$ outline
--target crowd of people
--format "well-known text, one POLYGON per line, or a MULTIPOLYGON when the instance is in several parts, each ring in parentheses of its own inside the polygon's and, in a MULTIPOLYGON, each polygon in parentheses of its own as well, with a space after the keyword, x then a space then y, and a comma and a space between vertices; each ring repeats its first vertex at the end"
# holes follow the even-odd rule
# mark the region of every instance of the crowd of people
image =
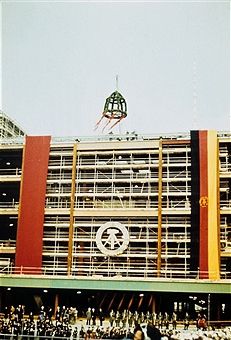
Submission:
POLYGON ((231 328, 227 327, 222 329, 213 329, 207 325, 206 315, 198 315, 196 322, 191 320, 187 312, 183 321, 178 321, 175 311, 170 315, 166 312, 162 313, 140 312, 141 313, 124 310, 123 312, 111 310, 108 315, 104 315, 102 309, 88 308, 79 318, 77 309, 74 307, 67 308, 58 306, 54 313, 51 307, 46 308, 42 305, 37 316, 30 312, 25 315, 25 307, 21 305, 16 307, 12 306, 6 308, 0 320, 0 339, 14 340, 12 339, 28 340, 35 337, 37 340, 48 339, 82 339, 86 340, 93 339, 132 339, 136 340, 185 339, 196 339, 201 340, 205 339, 226 340, 231 339, 231 328))

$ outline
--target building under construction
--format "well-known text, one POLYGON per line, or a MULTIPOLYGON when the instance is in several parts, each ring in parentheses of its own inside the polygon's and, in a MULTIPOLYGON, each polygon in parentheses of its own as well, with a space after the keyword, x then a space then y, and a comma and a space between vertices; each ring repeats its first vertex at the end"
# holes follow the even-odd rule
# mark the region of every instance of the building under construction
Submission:
POLYGON ((208 313, 213 313, 213 318, 227 318, 231 310, 230 299, 231 255, 231 195, 230 191, 231 173, 231 133, 211 131, 191 131, 191 133, 146 136, 133 133, 122 135, 111 134, 86 138, 52 138, 48 136, 27 136, 0 140, 0 278, 2 309, 6 303, 15 299, 20 303, 29 303, 29 296, 42 294, 42 288, 50 293, 46 297, 54 306, 63 301, 100 304, 106 309, 110 306, 106 296, 114 296, 110 308, 143 308, 184 311, 204 307, 197 301, 202 300, 208 313), (143 304, 137 301, 140 291, 148 296, 143 304), (84 291, 85 297, 82 301, 77 293, 84 291), (213 312, 209 311, 211 298, 213 312))
POLYGON ((15 137, 20 136, 24 136, 25 134, 25 132, 21 129, 17 123, 13 121, 10 117, 5 114, 4 112, 0 111, 0 139, 7 138, 15 137))

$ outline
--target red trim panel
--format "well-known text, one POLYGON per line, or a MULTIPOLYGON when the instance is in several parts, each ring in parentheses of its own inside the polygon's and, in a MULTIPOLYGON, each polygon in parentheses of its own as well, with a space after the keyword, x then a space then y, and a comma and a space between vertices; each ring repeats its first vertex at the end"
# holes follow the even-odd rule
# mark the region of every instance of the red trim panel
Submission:
POLYGON ((22 267, 21 271, 24 273, 27 272, 38 274, 41 272, 42 262, 43 230, 44 214, 47 176, 50 146, 50 136, 42 137, 26 137, 26 141, 23 158, 23 165, 21 186, 19 215, 18 222, 16 248, 16 256, 15 267, 22 267), (27 270, 23 267, 35 268, 33 269, 27 270))
POLYGON ((200 206, 200 251, 199 258, 200 274, 200 278, 208 278, 208 173, 207 150, 207 131, 199 131, 199 155, 200 189, 200 198, 199 202, 200 206))

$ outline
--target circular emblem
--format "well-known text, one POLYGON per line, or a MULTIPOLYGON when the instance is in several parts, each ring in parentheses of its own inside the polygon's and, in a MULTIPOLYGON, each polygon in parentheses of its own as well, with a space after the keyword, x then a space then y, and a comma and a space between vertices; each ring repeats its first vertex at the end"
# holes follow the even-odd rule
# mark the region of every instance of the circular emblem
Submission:
POLYGON ((128 231, 123 225, 118 222, 107 222, 99 228, 96 234, 96 243, 98 248, 102 253, 106 255, 113 256, 121 254, 127 249, 129 242, 129 235, 128 231))
POLYGON ((200 206, 203 208, 208 206, 208 197, 206 196, 202 196, 199 201, 200 206))

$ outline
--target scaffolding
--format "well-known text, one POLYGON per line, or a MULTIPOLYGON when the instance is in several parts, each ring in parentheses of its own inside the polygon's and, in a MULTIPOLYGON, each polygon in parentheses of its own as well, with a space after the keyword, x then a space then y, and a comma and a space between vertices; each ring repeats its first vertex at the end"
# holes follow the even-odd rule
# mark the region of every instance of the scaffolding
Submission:
MULTIPOLYGON (((191 183, 191 148, 189 139, 176 138, 164 140, 143 138, 128 140, 125 138, 108 140, 55 142, 51 144, 48 169, 45 204, 42 264, 45 273, 55 275, 64 274, 104 277, 144 277, 148 278, 163 277, 191 277, 191 183), (96 243, 97 231, 108 222, 118 223, 128 230, 129 236, 128 246, 121 254, 113 256, 102 253, 96 243)), ((23 143, 19 144, 1 144, 0 154, 1 158, 0 176, 2 193, 0 197, 1 240, 4 245, 10 240, 10 247, 0 247, 1 257, 7 261, 14 262, 16 235, 22 166, 22 157, 23 143)), ((231 271, 230 265, 231 247, 231 198, 230 190, 231 172, 230 159, 231 139, 222 135, 219 139, 220 232, 221 278, 226 278, 227 273, 231 271)))
MULTIPOLYGON (((96 145, 90 144, 82 148, 79 143, 76 158, 76 169, 74 203, 75 211, 72 246, 72 274, 77 275, 121 276, 134 277, 157 277, 158 237, 158 189, 160 180, 158 176, 159 162, 159 141, 134 144, 126 141, 121 143, 117 148, 111 143, 106 143, 98 149, 96 145), (96 234, 98 229, 108 221, 121 223, 128 230, 130 237, 129 244, 124 253, 118 256, 104 256, 96 246, 96 234)), ((163 147, 162 201, 161 266, 160 276, 167 277, 178 274, 182 274, 186 277, 190 270, 190 165, 190 148, 187 141, 184 145, 167 145, 163 147)), ((68 252, 68 218, 71 206, 72 170, 73 149, 69 147, 63 148, 52 146, 50 154, 46 200, 46 211, 44 229, 44 240, 43 265, 50 268, 51 272, 59 271, 61 264, 65 269, 68 252), (59 212, 55 216, 48 214, 55 209, 59 212)))
POLYGON ((4 113, 5 112, 0 111, 0 139, 11 138, 13 138, 26 135, 25 134, 25 132, 20 128, 18 124, 4 113))

